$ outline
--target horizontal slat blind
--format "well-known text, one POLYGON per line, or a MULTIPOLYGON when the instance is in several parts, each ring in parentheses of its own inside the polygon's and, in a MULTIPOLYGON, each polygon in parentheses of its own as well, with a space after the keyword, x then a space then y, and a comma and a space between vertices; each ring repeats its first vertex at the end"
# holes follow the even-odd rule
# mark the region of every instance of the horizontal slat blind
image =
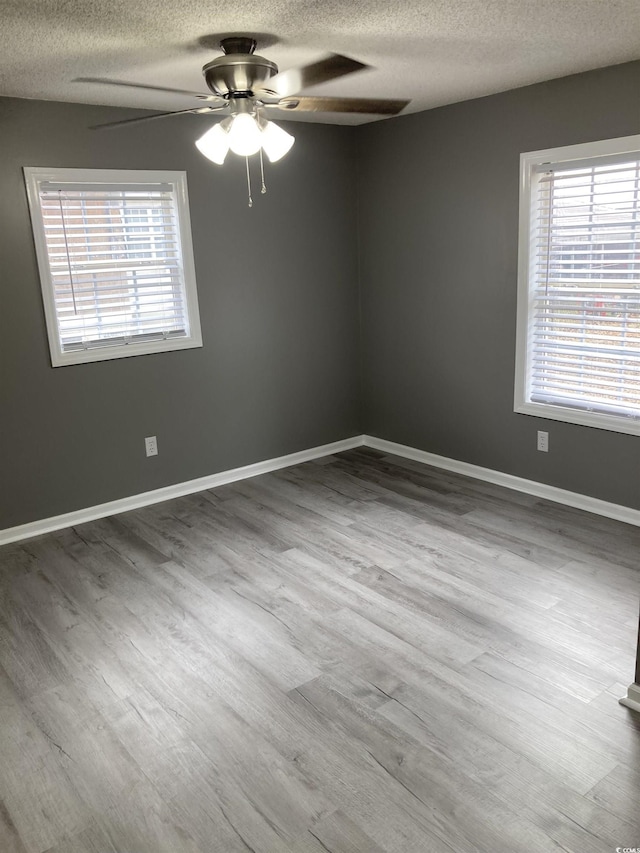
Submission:
POLYGON ((63 351, 127 345, 131 343, 188 336, 188 320, 175 187, 170 184, 111 185, 107 184, 64 184, 41 182, 39 195, 61 347, 63 351))
POLYGON ((544 164, 534 173, 530 269, 531 283, 530 299, 529 400, 594 412, 640 418, 640 155, 625 155, 624 159, 595 161, 584 164, 544 164))

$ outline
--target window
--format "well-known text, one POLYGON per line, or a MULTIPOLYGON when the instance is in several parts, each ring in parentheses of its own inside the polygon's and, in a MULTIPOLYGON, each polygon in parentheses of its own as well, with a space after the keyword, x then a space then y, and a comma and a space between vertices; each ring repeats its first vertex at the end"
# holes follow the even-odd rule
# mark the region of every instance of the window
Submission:
POLYGON ((201 346, 201 341, 185 173, 172 172, 24 168, 42 290, 52 365, 58 366, 201 346))
POLYGON ((519 273, 515 412, 640 435, 640 135, 626 138, 521 154, 519 273))

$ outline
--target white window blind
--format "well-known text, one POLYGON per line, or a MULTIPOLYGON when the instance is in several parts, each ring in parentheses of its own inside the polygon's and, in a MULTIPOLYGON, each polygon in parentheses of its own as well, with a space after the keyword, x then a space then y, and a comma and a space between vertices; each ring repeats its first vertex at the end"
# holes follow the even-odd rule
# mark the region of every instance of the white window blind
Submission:
MULTIPOLYGON (((47 301, 55 319, 55 331, 60 354, 88 353, 86 360, 93 360, 90 351, 101 351, 105 357, 118 357, 114 350, 121 348, 123 355, 159 350, 154 344, 164 342, 171 348, 181 341, 191 342, 195 291, 190 301, 188 296, 177 181, 139 180, 120 181, 117 171, 107 180, 35 180, 41 229, 40 255, 46 254, 47 301)), ((45 259, 40 257, 41 278, 45 259)))
POLYGON ((640 419, 640 153, 629 155, 609 155, 570 162, 536 164, 531 173, 529 241, 528 343, 526 363, 527 402, 628 419, 640 419))

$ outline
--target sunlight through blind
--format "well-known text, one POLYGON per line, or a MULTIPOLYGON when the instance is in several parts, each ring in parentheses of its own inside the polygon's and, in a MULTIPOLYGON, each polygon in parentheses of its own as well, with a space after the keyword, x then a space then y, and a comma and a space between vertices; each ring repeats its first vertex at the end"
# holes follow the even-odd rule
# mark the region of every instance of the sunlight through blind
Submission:
POLYGON ((43 181, 40 185, 40 206, 62 351, 120 346, 135 342, 188 336, 189 330, 175 188, 170 184, 113 185, 61 184, 43 181))
POLYGON ((531 241, 529 392, 531 401, 620 416, 640 417, 640 157, 627 155, 624 159, 606 158, 569 164, 539 166, 534 182, 531 241))

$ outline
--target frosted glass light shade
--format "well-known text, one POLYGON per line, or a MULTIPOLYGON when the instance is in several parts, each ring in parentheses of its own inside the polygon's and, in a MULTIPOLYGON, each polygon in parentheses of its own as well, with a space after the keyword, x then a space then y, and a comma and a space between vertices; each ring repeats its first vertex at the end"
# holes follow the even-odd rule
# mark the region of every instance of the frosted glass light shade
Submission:
POLYGON ((223 164, 229 149, 229 135, 228 130, 230 122, 228 118, 210 128, 202 137, 195 141, 196 146, 203 155, 215 163, 221 165, 223 164))
POLYGON ((262 142, 262 135, 257 123, 253 117, 246 113, 242 113, 234 117, 228 136, 228 140, 229 148, 235 153, 242 156, 249 156, 257 153, 261 146, 262 142))
POLYGON ((261 141, 263 149, 270 162, 276 162, 286 155, 294 144, 295 138, 273 122, 269 121, 261 131, 262 137, 261 141))

